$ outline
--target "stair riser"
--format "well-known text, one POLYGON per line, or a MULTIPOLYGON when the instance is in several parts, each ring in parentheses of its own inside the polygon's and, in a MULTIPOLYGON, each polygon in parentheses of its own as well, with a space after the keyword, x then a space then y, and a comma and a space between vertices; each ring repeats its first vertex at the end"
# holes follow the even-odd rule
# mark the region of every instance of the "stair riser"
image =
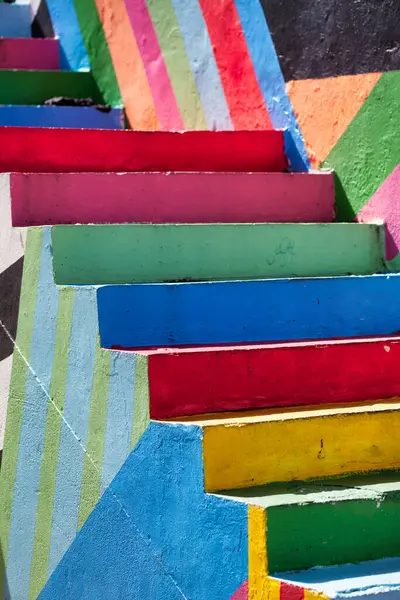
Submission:
POLYGON ((400 521, 398 517, 400 510, 400 493, 396 492, 384 498, 377 498, 373 500, 361 500, 332 503, 295 505, 268 508, 267 513, 268 532, 267 539, 269 572, 302 570, 318 566, 325 566, 374 560, 400 555, 400 521))
POLYGON ((400 396, 400 384, 398 374, 400 359, 400 341, 387 339, 382 341, 370 341, 255 348, 197 351, 174 351, 151 354, 148 358, 151 418, 156 419, 172 418, 186 415, 282 406, 309 405, 384 399, 400 396))
POLYGON ((243 282, 231 282, 139 285, 102 287, 97 291, 101 340, 103 347, 136 348, 195 345, 230 344, 309 339, 324 339, 357 336, 392 335, 400 330, 400 275, 383 276, 280 280, 266 280, 243 282))
MULTIPOLYGON (((0 104, 7 105, 35 105, 42 104, 47 100, 54 97, 83 98, 92 98, 95 102, 102 103, 102 97, 90 73, 82 72, 52 71, 36 71, 0 70, 0 104)), ((36 157, 34 156, 30 159, 34 163, 36 157)), ((17 132, 14 136, 18 137, 17 132)))
MULTIPOLYGON (((0 108, 0 126, 27 127, 58 127, 80 129, 84 128, 99 129, 122 129, 124 126, 124 118, 122 109, 113 109, 109 112, 103 112, 91 107, 59 107, 37 106, 4 106, 0 108)), ((57 196, 58 202, 63 201, 57 196)))
POLYGON ((348 224, 257 224, 174 225, 97 225, 57 226, 52 229, 53 263, 56 283, 62 285, 109 284, 147 282, 227 280, 262 278, 331 276, 349 274, 370 274, 383 271, 384 246, 383 228, 374 225, 348 224))
POLYGON ((30 38, 31 34, 31 16, 29 4, 23 5, 12 5, 2 2, 0 5, 0 37, 15 38, 30 38))
POLYGON ((112 173, 46 174, 23 174, 13 173, 11 177, 12 201, 14 226, 50 225, 76 223, 127 223, 132 222, 153 223, 306 222, 331 222, 334 218, 334 194, 333 177, 332 173, 298 174, 266 173, 133 173, 118 175, 112 173), (54 197, 60 201, 54 204, 54 197))
POLYGON ((397 431, 400 425, 400 410, 385 410, 376 412, 354 413, 339 412, 323 416, 304 416, 299 414, 301 418, 278 418, 274 420, 246 423, 232 419, 231 423, 204 427, 203 453, 204 457, 205 489, 211 492, 263 485, 275 482, 302 480, 381 470, 394 470, 400 468, 400 455, 397 431))
MULTIPOLYGON (((288 166, 284 151, 283 132, 269 130, 228 132, 194 131, 183 133, 126 131, 101 132, 91 130, 15 128, 1 128, 0 133, 0 170, 8 172, 57 173, 73 172, 184 171, 215 171, 220 172, 229 171, 284 172, 288 166)), ((80 72, 67 75, 85 75, 80 72)))
POLYGON ((42 39, 36 38, 28 39, 6 38, 0 40, 0 69, 9 69, 56 70, 60 68, 59 55, 59 42, 55 39, 42 39))

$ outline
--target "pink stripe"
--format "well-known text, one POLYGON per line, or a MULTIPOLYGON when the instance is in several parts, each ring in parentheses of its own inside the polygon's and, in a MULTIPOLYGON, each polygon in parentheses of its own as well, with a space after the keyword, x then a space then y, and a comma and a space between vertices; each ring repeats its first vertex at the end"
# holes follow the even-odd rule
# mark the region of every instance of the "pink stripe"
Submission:
POLYGON ((145 70, 152 94, 157 113, 162 129, 169 130, 183 131, 185 128, 175 97, 160 46, 159 45, 156 34, 145 0, 125 0, 126 7, 139 50, 141 54, 145 70))
POLYGON ((246 580, 241 586, 234 594, 231 598, 230 600, 248 600, 248 581, 246 580))
POLYGON ((328 222, 333 220, 334 187, 332 174, 242 173, 139 173, 116 174, 108 173, 22 174, 12 173, 11 178, 13 226, 32 226, 77 223, 113 223, 136 222, 164 223, 289 222, 328 222))

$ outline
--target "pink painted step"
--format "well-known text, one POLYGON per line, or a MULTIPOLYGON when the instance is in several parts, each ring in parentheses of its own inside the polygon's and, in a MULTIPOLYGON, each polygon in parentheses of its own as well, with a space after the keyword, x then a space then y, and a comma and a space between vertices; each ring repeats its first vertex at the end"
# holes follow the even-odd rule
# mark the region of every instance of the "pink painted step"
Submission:
POLYGON ((55 39, 25 38, 0 38, 0 69, 42 70, 60 70, 59 51, 59 42, 55 39))
POLYGON ((216 348, 175 348, 140 353, 148 355, 148 365, 151 419, 165 419, 196 414, 278 407, 344 403, 387 399, 400 396, 399 366, 400 362, 400 336, 386 338, 346 339, 325 341, 272 344, 256 346, 239 346, 216 348))
POLYGON ((132 222, 164 223, 291 222, 328 222, 334 219, 334 189, 333 176, 330 172, 307 174, 267 173, 140 173, 119 174, 106 173, 39 174, 13 173, 9 175, 12 203, 13 224, 18 227, 78 223, 119 223, 132 222))

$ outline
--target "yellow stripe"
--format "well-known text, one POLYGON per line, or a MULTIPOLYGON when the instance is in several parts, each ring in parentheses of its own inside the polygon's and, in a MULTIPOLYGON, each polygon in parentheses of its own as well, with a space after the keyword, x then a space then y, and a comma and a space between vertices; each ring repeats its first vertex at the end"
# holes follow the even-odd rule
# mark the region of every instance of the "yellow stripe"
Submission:
POLYGON ((400 412, 397 403, 386 403, 382 408, 360 407, 359 413, 344 409, 333 411, 305 411, 306 417, 298 413, 276 415, 254 415, 250 418, 234 419, 219 425, 204 424, 204 459, 205 487, 209 492, 267 484, 273 482, 300 480, 351 473, 400 468, 400 440, 398 433, 400 426, 400 412))
POLYGON ((267 516, 264 508, 256 506, 249 506, 248 515, 248 558, 249 562, 248 573, 248 600, 280 600, 280 581, 268 576, 267 541, 267 516))
POLYGON ((304 600, 330 600, 329 597, 322 593, 307 589, 304 589, 304 600))

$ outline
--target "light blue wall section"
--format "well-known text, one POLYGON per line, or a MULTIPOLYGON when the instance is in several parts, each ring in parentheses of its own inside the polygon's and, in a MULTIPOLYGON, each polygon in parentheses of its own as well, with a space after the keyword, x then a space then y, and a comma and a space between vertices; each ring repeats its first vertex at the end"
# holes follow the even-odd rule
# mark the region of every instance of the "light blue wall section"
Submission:
POLYGON ((60 54, 61 68, 76 71, 90 69, 90 63, 83 40, 76 12, 74 7, 73 0, 47 0, 47 4, 52 22, 55 34, 60 40, 60 54))

